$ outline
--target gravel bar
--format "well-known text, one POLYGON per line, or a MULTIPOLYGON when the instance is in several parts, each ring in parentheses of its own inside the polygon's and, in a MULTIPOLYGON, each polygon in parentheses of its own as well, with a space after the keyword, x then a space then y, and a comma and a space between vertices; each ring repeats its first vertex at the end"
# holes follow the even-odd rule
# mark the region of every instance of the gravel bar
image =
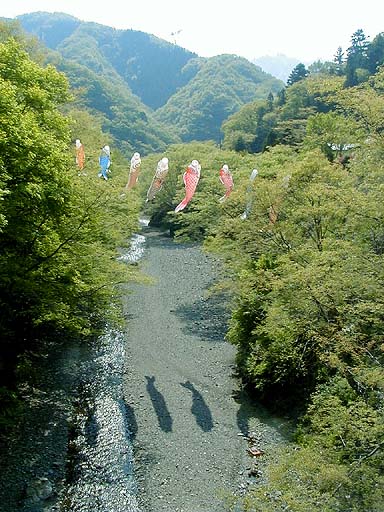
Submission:
POLYGON ((209 292, 217 276, 216 262, 195 244, 177 244, 164 233, 143 228, 147 246, 142 262, 143 271, 153 279, 153 285, 135 285, 130 287, 125 306, 127 320, 126 371, 123 386, 134 452, 136 480, 139 504, 143 512, 224 512, 228 497, 241 494, 263 473, 257 469, 258 463, 248 454, 250 434, 263 452, 272 451, 274 446, 284 441, 284 421, 269 416, 262 408, 252 405, 239 389, 239 383, 234 376, 235 348, 224 340, 229 315, 225 299, 209 292))

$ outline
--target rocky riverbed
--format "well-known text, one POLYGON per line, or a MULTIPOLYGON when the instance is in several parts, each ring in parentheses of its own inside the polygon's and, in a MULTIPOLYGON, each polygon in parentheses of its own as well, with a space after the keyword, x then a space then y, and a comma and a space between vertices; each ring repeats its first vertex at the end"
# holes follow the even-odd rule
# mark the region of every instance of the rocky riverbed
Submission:
POLYGON ((235 348, 224 340, 229 313, 225 297, 211 294, 211 288, 217 277, 216 263, 196 245, 175 243, 165 234, 149 230, 145 232, 147 246, 143 261, 143 269, 153 280, 153 285, 136 285, 126 297, 125 308, 127 319, 124 397, 129 411, 135 463, 134 470, 138 488, 139 505, 144 512, 223 512, 228 495, 243 493, 247 487, 263 476, 263 458, 284 440, 285 422, 268 415, 265 410, 250 403, 234 375, 235 348), (248 450, 252 444, 255 455, 251 455, 248 450))
POLYGON ((228 319, 227 298, 210 293, 217 276, 216 263, 195 244, 175 244, 166 234, 145 227, 132 240, 132 251, 120 257, 129 264, 140 259, 143 270, 152 278, 152 284, 125 285, 124 311, 127 320, 125 333, 107 330, 94 346, 48 343, 33 359, 34 376, 26 382, 23 391, 25 410, 18 428, 0 448, 0 509, 6 512, 224 512, 229 497, 242 495, 248 487, 263 479, 266 465, 276 446, 286 442, 287 423, 251 403, 234 375, 235 349, 224 340, 228 319))

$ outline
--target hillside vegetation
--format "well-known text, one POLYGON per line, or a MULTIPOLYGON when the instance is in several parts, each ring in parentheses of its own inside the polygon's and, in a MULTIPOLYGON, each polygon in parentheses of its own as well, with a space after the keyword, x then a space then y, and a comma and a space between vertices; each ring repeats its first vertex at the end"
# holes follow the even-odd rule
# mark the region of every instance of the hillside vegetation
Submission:
MULTIPOLYGON (((33 371, 28 354, 46 337, 93 336, 119 311, 118 284, 138 277, 118 260, 119 247, 127 247, 140 210, 151 216, 151 222, 171 230, 177 240, 196 240, 215 255, 222 272, 218 289, 230 291, 232 316, 226 339, 237 347, 237 367, 243 383, 255 399, 296 419, 295 440, 282 453, 268 454, 269 472, 248 493, 227 505, 234 510, 273 512, 358 511, 381 512, 384 499, 384 345, 383 262, 384 248, 384 43, 380 33, 370 44, 360 30, 355 33, 345 58, 339 50, 333 63, 315 63, 310 71, 298 63, 283 89, 269 93, 266 99, 257 99, 255 69, 242 59, 228 55, 206 60, 193 58, 183 67, 192 79, 163 107, 162 119, 177 99, 183 105, 185 87, 196 95, 189 107, 191 115, 197 102, 195 127, 177 135, 186 139, 204 129, 208 139, 217 137, 212 125, 205 124, 199 112, 209 104, 216 120, 222 119, 225 138, 221 146, 208 140, 166 145, 144 157, 138 187, 122 195, 129 163, 118 149, 114 153, 112 180, 97 180, 96 149, 112 136, 102 129, 121 121, 126 134, 121 105, 110 102, 103 76, 99 90, 95 89, 96 69, 87 68, 88 75, 76 79, 82 65, 71 60, 72 90, 65 75, 45 64, 46 54, 37 44, 8 24, 1 27, 0 62, 0 196, 0 243, 1 247, 0 300, 1 364, 8 369, 1 391, 3 406, 2 424, 9 427, 18 401, 9 377, 33 371), (203 170, 193 199, 181 214, 173 210, 184 195, 183 173, 190 160, 199 159, 203 170), (169 173, 164 185, 151 203, 143 202, 159 158, 169 157, 169 173), (80 135, 91 155, 85 176, 74 167, 73 142, 80 135), (218 171, 226 162, 234 176, 234 190, 224 203, 218 200, 224 194, 218 171), (226 83, 222 99, 210 83, 215 75, 226 83), (236 103, 239 110, 226 120, 220 113, 236 103), (94 101, 105 102, 104 109, 96 109, 91 94, 95 94, 94 101), (248 179, 253 168, 260 172, 253 182, 248 179), (233 76, 244 79, 241 89, 233 76)), ((151 121, 143 107, 142 124, 131 124, 132 138, 149 129, 151 121)), ((65 30, 67 39, 85 28, 71 20, 65 30)), ((132 149, 131 135, 118 143, 132 149)), ((124 78, 113 74, 114 88, 124 78)), ((56 53, 57 65, 64 65, 56 53)))
POLYGON ((213 140, 220 143, 221 135, 221 125, 228 117, 239 110, 241 106, 254 99, 266 99, 269 93, 277 93, 282 87, 280 82, 243 58, 232 55, 222 55, 205 60, 198 72, 190 82, 171 97, 165 106, 157 110, 156 115, 157 119, 177 127, 182 140, 186 142, 194 140, 213 140), (212 118, 216 120, 212 124, 212 118))
POLYGON ((162 151, 167 144, 173 142, 211 139, 219 143, 222 137, 221 124, 230 115, 238 111, 241 106, 256 98, 265 99, 270 92, 277 93, 284 84, 248 61, 234 55, 225 55, 205 60, 176 45, 139 31, 129 30, 116 30, 99 24, 82 22, 65 14, 39 13, 25 14, 18 18, 26 31, 37 36, 47 46, 61 55, 62 59, 50 57, 56 65, 68 75, 72 87, 79 91, 82 104, 101 113, 104 119, 103 128, 112 134, 120 148, 125 152, 137 150, 147 154, 154 151, 162 151))
POLYGON ((118 261, 119 250, 129 246, 131 233, 136 227, 139 204, 133 200, 128 204, 119 196, 127 178, 128 163, 118 151, 114 152, 113 181, 97 180, 97 150, 106 138, 97 119, 71 105, 67 78, 51 66, 41 66, 31 59, 25 48, 38 59, 39 49, 28 41, 11 39, 9 26, 0 26, 0 194, 1 198, 0 219, 0 305, 0 365, 1 369, 0 392, 1 411, 0 430, 12 426, 12 419, 20 404, 14 390, 15 382, 33 372, 32 356, 48 339, 63 343, 72 337, 86 341, 104 330, 106 322, 119 322, 118 282, 136 279, 134 270, 118 261), (85 172, 78 172, 72 142, 79 135, 89 147, 85 172))
POLYGON ((118 30, 100 24, 84 22, 65 14, 57 13, 53 14, 38 12, 17 17, 26 31, 37 36, 47 47, 58 51, 66 58, 77 62, 106 77, 110 74, 120 76, 132 92, 140 98, 143 103, 153 109, 165 104, 178 88, 184 85, 190 80, 191 76, 182 72, 185 65, 197 55, 176 45, 160 39, 150 34, 134 30, 118 30))
MULTIPOLYGON (((244 383, 254 396, 270 407, 298 417, 295 444, 276 454, 268 472, 268 483, 256 485, 240 503, 245 511, 381 511, 384 494, 384 411, 383 296, 384 212, 381 197, 384 184, 383 154, 384 84, 383 53, 379 57, 376 71, 356 85, 349 86, 347 73, 307 73, 291 83, 278 98, 249 104, 242 109, 241 128, 251 142, 259 136, 257 119, 261 119, 264 127, 267 114, 276 115, 274 146, 261 146, 257 152, 220 149, 210 143, 173 146, 167 153, 175 173, 148 210, 154 221, 168 226, 178 239, 199 240, 218 257, 223 274, 221 287, 233 292, 232 318, 227 337, 237 348, 237 364, 244 383), (181 176, 185 163, 197 157, 202 165, 202 175, 194 198, 182 214, 174 214, 173 209, 183 195, 181 176), (234 175, 235 189, 222 205, 218 200, 224 191, 217 173, 225 161, 234 175), (260 171, 252 185, 248 176, 254 167, 260 171), (254 115, 256 108, 262 108, 259 118, 254 115), (241 217, 247 207, 249 213, 246 219, 241 217)), ((226 141, 235 139, 234 124, 226 123, 226 141)))

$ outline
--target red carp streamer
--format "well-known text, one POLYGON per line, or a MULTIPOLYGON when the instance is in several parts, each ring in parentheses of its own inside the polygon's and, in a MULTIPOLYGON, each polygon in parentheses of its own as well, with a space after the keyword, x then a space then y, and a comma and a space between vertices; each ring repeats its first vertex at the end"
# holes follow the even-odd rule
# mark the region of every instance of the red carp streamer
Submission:
POLYGON ((193 160, 186 170, 183 175, 183 179, 185 187, 185 196, 184 198, 175 209, 175 212, 179 212, 185 208, 191 200, 195 192, 197 185, 199 181, 200 177, 201 166, 197 160, 193 160))
POLYGON ((233 189, 233 178, 231 173, 229 170, 228 165, 224 164, 222 168, 220 169, 219 173, 219 177, 220 181, 224 186, 226 190, 225 194, 219 200, 221 203, 225 201, 229 196, 231 193, 233 189))

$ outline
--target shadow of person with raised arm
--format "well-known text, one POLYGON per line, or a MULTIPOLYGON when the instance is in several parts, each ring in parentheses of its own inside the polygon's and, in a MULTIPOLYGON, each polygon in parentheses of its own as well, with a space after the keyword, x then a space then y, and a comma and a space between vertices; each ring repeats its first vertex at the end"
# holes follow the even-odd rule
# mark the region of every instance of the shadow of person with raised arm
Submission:
POLYGON ((165 432, 172 432, 172 427, 173 421, 171 416, 168 410, 165 400, 163 396, 156 388, 154 383, 155 381, 155 377, 144 376, 147 380, 147 384, 146 388, 157 416, 159 425, 161 429, 165 432))
POLYGON ((202 396, 196 389, 190 381, 186 381, 185 383, 179 383, 184 387, 192 392, 192 400, 191 413, 195 416, 197 425, 205 432, 212 430, 213 426, 213 422, 211 413, 202 396))

